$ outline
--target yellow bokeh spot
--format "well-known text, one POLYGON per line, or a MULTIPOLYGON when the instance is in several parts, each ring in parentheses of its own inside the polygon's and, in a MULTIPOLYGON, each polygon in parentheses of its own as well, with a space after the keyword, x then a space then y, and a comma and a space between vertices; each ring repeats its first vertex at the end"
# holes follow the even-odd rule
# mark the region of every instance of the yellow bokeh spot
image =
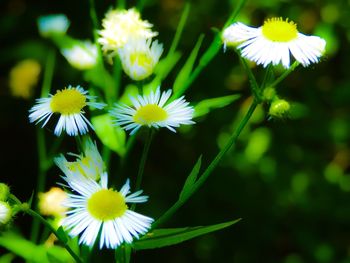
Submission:
POLYGON ((297 38, 298 33, 297 29, 297 25, 293 22, 292 21, 288 21, 288 19, 284 22, 282 18, 270 18, 272 19, 267 19, 262 27, 262 34, 268 39, 272 41, 281 42, 288 42, 296 38, 297 38))
POLYGON ((9 85, 12 95, 17 97, 21 97, 25 99, 30 99, 33 94, 33 88, 37 85, 39 77, 41 71, 41 67, 39 63, 35 60, 31 59, 27 59, 22 61, 12 68, 10 72, 9 85))
POLYGON ((63 90, 58 90, 54 96, 52 98, 50 106, 52 111, 56 113, 59 113, 64 115, 75 114, 80 113, 83 107, 86 106, 86 96, 82 94, 82 93, 75 89, 65 89, 63 90))
POLYGON ((39 202, 38 204, 39 210, 42 215, 51 216, 63 216, 67 209, 62 203, 67 198, 67 194, 60 188, 56 187, 52 187, 48 192, 43 193, 39 193, 38 198, 39 196, 39 202))
POLYGON ((168 116, 167 112, 162 108, 155 104, 147 104, 147 105, 140 107, 137 111, 133 118, 134 122, 135 122, 142 125, 150 125, 150 124, 166 120, 168 116))
POLYGON ((92 216, 98 220, 105 221, 111 220, 119 217, 123 215, 128 208, 125 202, 125 198, 118 192, 111 189, 103 189, 93 194, 88 200, 87 205, 88 211, 92 216))

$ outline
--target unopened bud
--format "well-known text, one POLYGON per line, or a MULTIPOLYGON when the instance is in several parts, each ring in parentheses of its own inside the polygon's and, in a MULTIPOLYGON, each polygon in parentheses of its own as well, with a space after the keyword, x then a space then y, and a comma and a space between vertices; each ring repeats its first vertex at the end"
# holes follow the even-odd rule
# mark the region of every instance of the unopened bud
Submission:
POLYGON ((278 100, 273 101, 270 106, 269 113, 272 117, 280 118, 285 117, 288 113, 290 109, 290 104, 286 100, 280 99, 276 99, 278 100))
POLYGON ((0 201, 6 201, 10 192, 9 186, 3 183, 0 183, 0 201))
POLYGON ((271 87, 267 87, 269 88, 265 88, 263 92, 263 99, 266 101, 271 101, 275 99, 276 99, 276 95, 277 97, 275 89, 271 87))
POLYGON ((0 201, 0 227, 4 226, 4 225, 8 224, 12 217, 12 209, 10 205, 6 202, 2 201, 0 201))

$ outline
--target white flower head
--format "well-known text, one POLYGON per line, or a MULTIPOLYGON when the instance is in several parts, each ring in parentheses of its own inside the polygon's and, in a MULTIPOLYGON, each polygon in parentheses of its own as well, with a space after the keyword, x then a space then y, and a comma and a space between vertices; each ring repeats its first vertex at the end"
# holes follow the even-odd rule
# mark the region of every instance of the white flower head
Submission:
POLYGON ((121 105, 116 104, 114 108, 110 112, 115 119, 115 124, 120 126, 127 130, 131 130, 131 134, 135 133, 140 127, 144 126, 158 128, 165 127, 174 132, 177 132, 174 128, 178 127, 182 124, 194 124, 192 120, 194 111, 193 107, 189 106, 189 102, 185 101, 184 97, 179 98, 167 104, 166 104, 171 95, 171 90, 165 91, 161 94, 158 87, 155 93, 153 91, 148 95, 141 96, 139 95, 135 98, 131 97, 133 106, 121 105))
POLYGON ((107 187, 107 175, 105 172, 101 177, 100 183, 85 177, 64 177, 69 186, 75 192, 70 194, 68 198, 63 204, 72 210, 67 212, 67 217, 62 221, 62 225, 69 230, 69 234, 73 237, 77 236, 81 234, 79 242, 91 247, 95 242, 100 231, 101 233, 99 244, 100 250, 103 246, 113 249, 125 242, 132 243, 133 239, 138 237, 146 233, 150 229, 153 219, 135 212, 129 209, 127 204, 132 203, 143 203, 148 200, 148 196, 142 196, 142 190, 129 194, 130 190, 129 179, 119 191, 107 187))
POLYGON ((265 67, 270 64, 277 65, 281 63, 285 68, 289 68, 290 64, 290 54, 305 67, 312 63, 317 63, 320 57, 324 54, 326 42, 322 38, 315 36, 308 36, 298 32, 297 26, 294 22, 286 20, 285 21, 281 18, 272 18, 265 20, 263 26, 256 28, 250 27, 238 22, 233 24, 224 30, 222 37, 224 43, 224 47, 229 46, 234 46, 238 45, 237 48, 241 50, 241 55, 246 58, 264 66, 265 67))
POLYGON ((70 86, 62 90, 58 90, 54 96, 50 94, 48 98, 40 98, 36 100, 36 104, 29 111, 29 121, 38 123, 44 121, 42 127, 44 127, 54 113, 58 113, 60 116, 54 131, 55 135, 59 136, 64 130, 71 136, 75 136, 80 133, 82 135, 88 132, 88 125, 93 129, 92 125, 84 115, 83 108, 88 105, 100 109, 102 109, 106 104, 93 102, 95 98, 94 96, 89 96, 87 91, 85 91, 81 86, 74 87, 70 86))
POLYGON ((63 154, 58 157, 54 158, 54 161, 61 170, 67 176, 72 173, 79 173, 85 177, 97 181, 99 180, 101 175, 105 170, 105 166, 102 158, 97 148, 97 145, 90 140, 92 139, 87 139, 84 144, 83 149, 84 147, 84 153, 80 155, 69 153, 77 158, 74 162, 67 161, 63 154))
POLYGON ((146 78, 151 75, 154 71, 155 66, 156 66, 163 51, 163 45, 158 43, 158 41, 152 42, 151 38, 147 40, 142 38, 132 39, 125 45, 118 50, 118 54, 121 61, 124 72, 132 79, 137 81, 142 80, 146 78))
POLYGON ((0 226, 5 225, 9 222, 12 217, 12 209, 8 203, 3 201, 0 201, 0 226))
POLYGON ((80 70, 85 70, 93 68, 96 64, 97 62, 97 58, 98 54, 96 45, 92 43, 89 41, 83 41, 68 48, 64 48, 61 50, 62 54, 72 66, 80 70))
POLYGON ((42 36, 47 37, 51 35, 64 35, 69 27, 70 23, 69 19, 63 14, 54 14, 52 15, 48 15, 39 17, 37 23, 38 21, 38 26, 39 32, 42 36))
POLYGON ((114 56, 119 48, 123 47, 131 38, 141 38, 148 39, 154 37, 159 33, 151 31, 152 24, 147 21, 141 19, 140 14, 136 9, 122 10, 116 10, 110 10, 106 15, 102 22, 103 29, 99 31, 100 37, 98 40, 102 47, 102 50, 106 53, 110 53, 110 56, 114 56))

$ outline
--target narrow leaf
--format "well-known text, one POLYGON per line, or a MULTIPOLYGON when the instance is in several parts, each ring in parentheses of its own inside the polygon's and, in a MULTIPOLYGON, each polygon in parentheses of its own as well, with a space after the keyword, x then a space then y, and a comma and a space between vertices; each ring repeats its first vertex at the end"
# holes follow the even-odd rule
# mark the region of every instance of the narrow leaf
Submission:
POLYGON ((213 109, 221 108, 226 106, 230 104, 240 98, 240 95, 236 94, 237 95, 232 95, 215 98, 207 99, 200 102, 193 108, 195 108, 194 117, 197 117, 202 116, 208 113, 213 109))
POLYGON ((163 229, 157 229, 150 232, 140 239, 133 242, 133 248, 137 250, 150 249, 160 248, 162 247, 174 245, 191 239, 196 237, 228 227, 240 221, 240 219, 235 220, 219 224, 207 226, 187 227, 183 228, 163 229))
POLYGON ((184 198, 190 190, 194 184, 197 179, 197 177, 201 167, 201 164, 202 156, 200 156, 197 161, 188 177, 187 178, 185 182, 182 190, 179 196, 179 198, 180 200, 184 198))
POLYGON ((65 245, 68 241, 68 238, 65 231, 64 230, 62 226, 61 226, 57 229, 57 233, 61 241, 65 243, 65 245))
POLYGON ((126 135, 124 130, 118 126, 113 125, 111 117, 107 114, 103 114, 103 115, 96 116, 91 118, 91 121, 95 129, 95 131, 97 135, 104 145, 106 146, 121 156, 125 155, 125 147, 126 135))
POLYGON ((195 63, 197 56, 203 40, 204 38, 204 34, 201 34, 197 41, 197 42, 186 62, 185 64, 178 74, 176 80, 175 78, 173 89, 174 89, 174 93, 180 90, 184 85, 189 77, 192 71, 194 63, 195 63))

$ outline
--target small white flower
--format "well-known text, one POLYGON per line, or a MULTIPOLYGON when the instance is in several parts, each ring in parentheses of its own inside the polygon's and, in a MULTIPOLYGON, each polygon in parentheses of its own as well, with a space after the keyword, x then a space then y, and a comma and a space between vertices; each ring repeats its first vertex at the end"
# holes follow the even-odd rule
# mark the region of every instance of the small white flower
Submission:
POLYGON ((102 47, 102 50, 106 53, 110 53, 110 56, 114 56, 119 48, 123 47, 130 39, 137 38, 141 38, 148 39, 154 37, 159 33, 151 31, 152 24, 147 21, 141 19, 140 14, 136 9, 122 10, 110 10, 106 15, 102 22, 103 29, 99 31, 100 37, 98 40, 102 47))
POLYGON ((67 161, 63 154, 58 157, 54 158, 55 163, 62 171, 62 172, 66 174, 71 173, 75 173, 79 172, 82 175, 93 180, 97 181, 100 179, 100 175, 105 171, 105 166, 101 156, 97 148, 96 143, 94 143, 89 139, 87 139, 84 144, 84 153, 80 155, 69 153, 76 157, 76 161, 72 162, 67 161))
POLYGON ((287 20, 285 21, 281 18, 270 18, 272 19, 267 19, 261 27, 257 28, 250 27, 238 22, 233 24, 224 30, 222 37, 224 43, 224 47, 229 46, 234 46, 238 45, 237 48, 241 50, 241 55, 246 58, 264 66, 265 67, 271 63, 274 65, 281 63, 285 68, 289 68, 290 64, 290 54, 305 67, 312 63, 317 63, 320 57, 324 54, 326 42, 322 38, 315 36, 308 36, 298 32, 296 23, 287 20))
POLYGON ((66 176, 64 178, 70 187, 75 193, 70 194, 64 205, 72 209, 67 212, 67 217, 62 221, 62 225, 68 229, 71 236, 74 237, 81 234, 79 242, 91 247, 95 242, 100 231, 101 233, 99 244, 100 249, 105 246, 113 249, 125 242, 132 243, 133 239, 145 234, 150 228, 153 219, 128 209, 128 203, 143 203, 148 200, 148 196, 142 196, 142 190, 129 194, 130 190, 129 179, 119 191, 108 188, 107 183, 107 173, 102 174, 100 183, 85 177, 79 175, 75 176, 66 176))
POLYGON ((42 36, 47 37, 54 34, 61 34, 61 35, 65 34, 70 24, 70 22, 68 18, 63 14, 54 14, 52 15, 42 16, 38 18, 38 27, 39 31, 42 36))
POLYGON ((146 78, 152 74, 156 66, 163 51, 163 44, 158 44, 158 40, 152 43, 151 39, 146 40, 146 39, 139 38, 139 39, 131 39, 128 43, 118 50, 118 54, 125 72, 131 79, 136 80, 141 80, 146 78))
POLYGON ((95 45, 89 41, 85 41, 78 44, 73 45, 72 47, 66 48, 65 48, 61 50, 62 54, 72 66, 80 70, 85 70, 93 68, 96 65, 97 61, 97 56, 98 54, 96 45, 95 45))
POLYGON ((0 201, 0 226, 3 225, 7 224, 10 220, 12 216, 12 210, 8 203, 3 201, 0 201))
POLYGON ((141 96, 139 95, 135 98, 131 98, 134 107, 132 107, 125 105, 120 105, 116 104, 114 109, 110 111, 111 115, 115 118, 115 124, 120 126, 127 130, 131 130, 131 134, 135 133, 140 127, 145 126, 157 128, 161 127, 165 127, 174 132, 176 132, 174 128, 178 127, 182 124, 193 124, 192 118, 194 111, 193 107, 189 106, 189 103, 184 100, 184 97, 179 98, 166 105, 166 103, 170 97, 171 93, 171 89, 161 94, 158 87, 155 93, 153 91, 147 96, 141 96))
POLYGON ((48 98, 41 98, 36 100, 36 104, 29 111, 29 121, 38 123, 44 121, 42 127, 44 127, 54 113, 60 114, 59 119, 54 131, 55 135, 59 136, 64 130, 71 136, 75 136, 80 133, 82 135, 88 132, 88 125, 93 129, 92 125, 84 115, 83 109, 86 105, 101 109, 106 105, 102 103, 91 102, 95 97, 87 95, 89 91, 85 91, 81 86, 73 87, 70 86, 62 90, 58 90, 54 96, 50 94, 48 98))

